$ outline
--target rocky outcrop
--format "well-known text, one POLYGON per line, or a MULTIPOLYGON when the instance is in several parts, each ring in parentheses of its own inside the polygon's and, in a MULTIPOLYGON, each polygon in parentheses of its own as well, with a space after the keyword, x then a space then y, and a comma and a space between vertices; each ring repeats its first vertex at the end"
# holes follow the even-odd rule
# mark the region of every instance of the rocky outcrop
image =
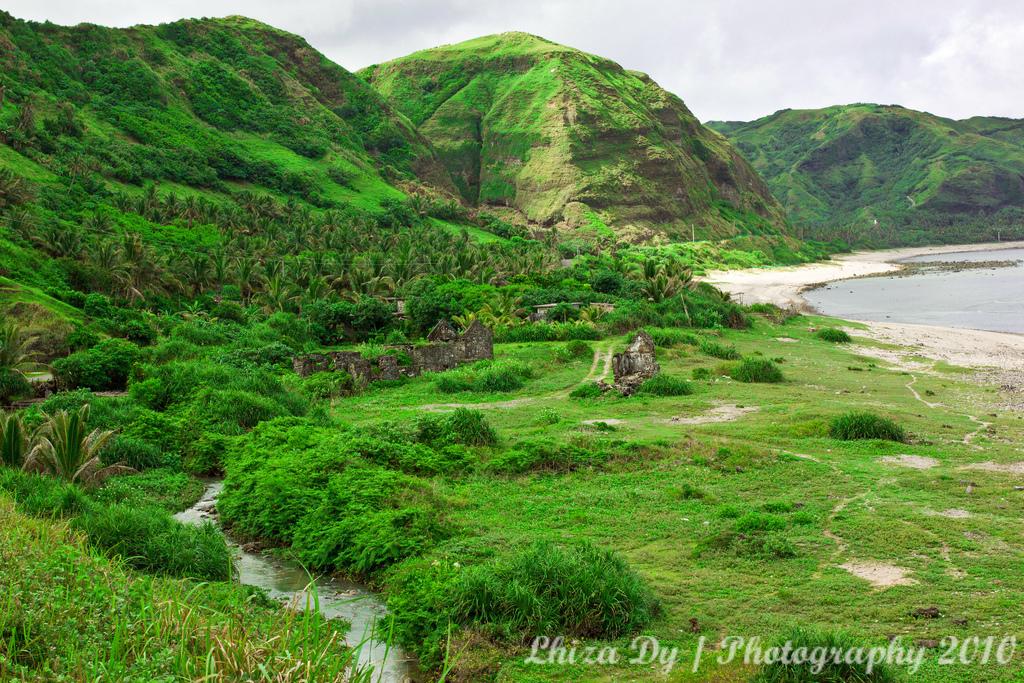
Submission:
POLYGON ((624 352, 613 355, 612 364, 614 380, 614 387, 623 395, 632 395, 642 383, 660 372, 660 367, 656 360, 655 349, 655 343, 650 334, 645 331, 640 330, 624 352))

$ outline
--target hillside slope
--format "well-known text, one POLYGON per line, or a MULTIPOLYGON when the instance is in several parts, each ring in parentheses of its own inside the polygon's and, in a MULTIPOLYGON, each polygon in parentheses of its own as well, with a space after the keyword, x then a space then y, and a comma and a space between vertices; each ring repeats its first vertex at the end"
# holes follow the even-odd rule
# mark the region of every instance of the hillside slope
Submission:
MULTIPOLYGON (((247 300, 270 289, 282 301, 316 299, 344 274, 348 283, 363 251, 396 249, 395 232, 414 227, 419 232, 402 240, 422 245, 425 239, 460 240, 456 224, 468 220, 446 170, 436 159, 430 143, 364 81, 326 59, 298 37, 242 17, 113 29, 90 25, 67 27, 22 21, 0 11, 0 279, 0 312, 30 326, 67 323, 57 298, 81 307, 83 293, 97 292, 131 299, 189 296, 230 285, 238 288, 247 300)), ((381 273, 358 269, 360 285, 381 273)))
POLYGON ((724 138, 701 125, 679 98, 665 91, 644 74, 625 70, 614 62, 523 33, 505 33, 423 51, 359 72, 431 140, 466 201, 486 207, 510 207, 532 223, 615 234, 640 241, 659 233, 689 238, 694 225, 699 236, 723 238, 741 234, 776 234, 784 229, 783 211, 760 178, 724 138))
POLYGON ((1020 229, 1024 212, 1024 121, 983 117, 956 121, 896 106, 857 104, 816 110, 784 110, 752 122, 712 122, 708 124, 728 137, 762 174, 798 226, 837 230, 853 238, 868 236, 889 243, 994 239, 1020 229))
POLYGON ((246 184, 328 205, 372 190, 383 195, 382 182, 414 179, 450 187, 428 144, 370 88, 352 74, 327 60, 298 37, 242 17, 213 20, 187 20, 165 25, 112 29, 91 25, 67 27, 21 21, 0 12, 0 84, 6 93, 0 111, 1 165, 33 169, 39 176, 64 175, 72 159, 78 167, 98 173, 105 182, 135 185, 147 180, 170 181, 220 192, 227 183, 246 184))

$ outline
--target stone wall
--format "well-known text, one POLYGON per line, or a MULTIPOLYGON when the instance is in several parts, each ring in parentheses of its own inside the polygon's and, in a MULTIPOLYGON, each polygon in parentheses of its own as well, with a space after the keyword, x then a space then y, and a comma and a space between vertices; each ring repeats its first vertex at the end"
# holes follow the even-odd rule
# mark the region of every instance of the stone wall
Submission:
POLYGON ((346 371, 355 378, 367 381, 394 379, 417 376, 425 372, 441 372, 453 369, 462 364, 493 358, 493 332, 476 320, 461 335, 457 335, 452 341, 443 341, 422 345, 408 345, 392 346, 387 348, 407 353, 411 360, 411 365, 401 367, 396 356, 388 354, 379 357, 372 363, 361 356, 360 352, 348 351, 333 351, 306 354, 293 358, 293 369, 299 375, 305 377, 317 372, 332 371, 346 371))

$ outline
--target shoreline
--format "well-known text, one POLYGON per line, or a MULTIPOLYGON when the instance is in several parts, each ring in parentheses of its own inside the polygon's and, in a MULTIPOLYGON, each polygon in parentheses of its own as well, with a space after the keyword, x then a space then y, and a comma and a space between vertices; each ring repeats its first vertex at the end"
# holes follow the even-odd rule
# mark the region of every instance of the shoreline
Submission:
MULTIPOLYGON (((829 261, 778 268, 764 268, 709 272, 703 279, 730 294, 743 304, 769 303, 781 307, 816 313, 803 296, 803 292, 831 282, 898 271, 903 267, 899 261, 919 256, 1024 248, 1024 241, 903 248, 856 252, 841 255, 829 261)), ((881 342, 906 348, 916 354, 954 365, 977 369, 994 368, 1024 376, 1024 335, 1011 333, 906 323, 851 320, 868 327, 867 336, 881 342)))

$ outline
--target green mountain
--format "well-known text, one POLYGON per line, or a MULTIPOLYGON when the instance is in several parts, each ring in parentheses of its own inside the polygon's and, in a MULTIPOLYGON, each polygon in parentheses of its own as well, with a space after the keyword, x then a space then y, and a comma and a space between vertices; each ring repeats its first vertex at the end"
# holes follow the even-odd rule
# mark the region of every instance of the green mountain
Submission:
POLYGON ((298 197, 326 206, 355 201, 367 207, 385 196, 399 196, 386 186, 402 180, 416 180, 450 188, 446 174, 436 162, 429 144, 361 80, 316 52, 301 38, 242 17, 172 23, 119 30, 90 25, 67 27, 21 21, 0 13, 0 86, 5 94, 0 112, 1 137, 0 164, 29 171, 38 181, 66 175, 70 162, 94 172, 106 186, 136 186, 148 180, 170 182, 216 192, 247 187, 298 197))
POLYGON ((728 136, 765 179, 798 226, 816 229, 820 234, 893 243, 990 239, 1020 232, 1024 223, 1024 120, 979 117, 957 121, 896 106, 859 104, 815 110, 783 110, 753 122, 712 122, 707 125, 728 136))
MULTIPOLYGON (((433 238, 436 253, 445 253, 454 243, 470 249, 459 227, 482 239, 498 240, 470 224, 448 175, 425 138, 364 81, 326 59, 298 37, 245 18, 181 21, 165 25, 112 29, 91 25, 68 27, 22 21, 0 11, 0 311, 31 325, 48 317, 66 323, 68 301, 80 308, 85 293, 100 293, 132 300, 187 296, 229 285, 241 291, 245 300, 272 295, 283 301, 314 300, 343 276, 346 287, 379 294, 385 251, 409 252, 433 238)), ((406 258, 404 274, 386 281, 393 287, 419 272, 452 272, 451 266, 406 258)), ((477 255, 463 261, 484 268, 490 263, 477 255)))
POLYGON ((608 234, 639 241, 661 234, 689 239, 695 225, 698 236, 724 238, 742 234, 777 234, 785 228, 783 212, 758 175, 724 138, 700 124, 679 98, 664 90, 644 74, 627 70, 612 61, 524 33, 505 33, 426 50, 359 72, 411 120, 434 145, 465 200, 479 206, 504 208, 531 223, 608 234))

